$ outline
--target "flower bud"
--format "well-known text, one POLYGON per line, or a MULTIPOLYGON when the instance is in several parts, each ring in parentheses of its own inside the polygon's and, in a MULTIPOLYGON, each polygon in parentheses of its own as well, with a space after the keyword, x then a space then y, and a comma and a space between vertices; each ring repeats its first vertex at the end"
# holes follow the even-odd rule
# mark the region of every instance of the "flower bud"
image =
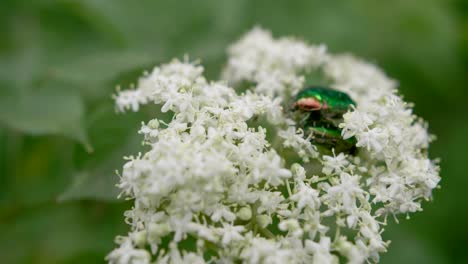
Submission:
POLYGON ((147 234, 146 230, 142 230, 144 231, 141 231, 133 233, 130 235, 132 240, 133 244, 140 248, 144 247, 147 241, 147 234))
POLYGON ((241 220, 246 221, 250 220, 252 216, 252 212, 250 208, 248 207, 243 207, 236 213, 237 217, 241 220))
POLYGON ((270 216, 266 215, 258 215, 256 218, 257 223, 259 227, 264 228, 265 228, 270 224, 272 223, 272 220, 270 216))

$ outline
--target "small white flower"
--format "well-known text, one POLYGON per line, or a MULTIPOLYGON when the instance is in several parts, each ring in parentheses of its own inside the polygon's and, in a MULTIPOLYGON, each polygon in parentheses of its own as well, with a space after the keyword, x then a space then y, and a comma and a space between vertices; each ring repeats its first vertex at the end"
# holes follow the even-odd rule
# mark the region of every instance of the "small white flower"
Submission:
POLYGON ((361 133, 368 130, 373 123, 373 117, 369 114, 365 112, 357 110, 355 110, 344 114, 343 117, 345 122, 339 126, 342 128, 342 134, 343 138, 347 139, 352 137, 359 133, 361 133))
POLYGON ((320 242, 318 243, 310 240, 306 240, 305 242, 305 246, 308 251, 312 254, 313 254, 313 263, 322 263, 327 264, 338 263, 338 258, 330 253, 331 251, 331 239, 328 237, 321 237, 320 242))
POLYGON ((106 258, 111 264, 149 264, 151 259, 150 253, 143 249, 136 249, 132 244, 131 239, 125 237, 119 248, 113 250, 106 258))
POLYGON ((360 186, 359 183, 359 177, 355 175, 351 175, 347 173, 343 172, 340 175, 340 179, 334 185, 326 189, 327 194, 323 195, 322 198, 328 206, 337 210, 342 211, 347 213, 351 213, 357 209, 357 201, 366 201, 366 194, 360 186))
POLYGON ((288 129, 279 131, 278 136, 283 138, 283 146, 286 148, 290 148, 294 149, 304 162, 309 162, 313 158, 318 156, 317 148, 304 136, 304 132, 301 130, 297 130, 293 127, 289 127, 288 129))
POLYGON ((299 237, 303 235, 303 231, 299 223, 296 219, 288 219, 279 223, 278 228, 283 231, 288 231, 290 236, 295 237, 299 237))
POLYGON ((156 119, 152 119, 154 120, 149 121, 147 125, 146 126, 143 122, 141 129, 137 132, 144 135, 146 141, 152 142, 156 141, 157 137, 159 134, 159 121, 156 119))
POLYGON ((176 216, 171 217, 170 222, 171 227, 174 232, 174 242, 178 242, 185 238, 186 235, 188 230, 190 221, 192 217, 192 215, 191 214, 187 214, 181 218, 176 216))
POLYGON ((218 222, 223 219, 229 222, 231 222, 235 220, 235 214, 228 209, 227 207, 220 205, 219 205, 212 214, 211 216, 211 220, 215 221, 213 222, 218 222))
POLYGON ((325 175, 329 175, 333 173, 338 173, 342 172, 343 169, 348 166, 349 162, 347 159, 346 155, 342 153, 338 154, 333 156, 323 156, 323 166, 322 171, 325 175))
POLYGON ((227 224, 223 224, 223 229, 222 234, 223 232, 222 239, 222 243, 225 245, 229 244, 232 241, 237 241, 242 240, 245 238, 240 234, 244 231, 244 227, 242 226, 235 226, 227 224))
POLYGON ((307 206, 308 207, 313 209, 317 209, 320 205, 319 192, 316 190, 308 186, 302 182, 299 182, 297 187, 298 191, 289 198, 293 201, 297 202, 297 205, 299 209, 301 209, 307 206))
POLYGON ((120 92, 116 98, 116 103, 118 110, 122 112, 128 109, 130 109, 135 112, 139 110, 140 103, 141 104, 145 104, 148 102, 148 98, 144 95, 142 94, 141 90, 129 90, 120 92))
POLYGON ((359 135, 358 140, 358 142, 356 146, 360 147, 364 147, 368 150, 377 153, 381 152, 386 146, 388 143, 388 138, 389 136, 387 131, 381 128, 377 127, 370 130, 363 132, 359 135))

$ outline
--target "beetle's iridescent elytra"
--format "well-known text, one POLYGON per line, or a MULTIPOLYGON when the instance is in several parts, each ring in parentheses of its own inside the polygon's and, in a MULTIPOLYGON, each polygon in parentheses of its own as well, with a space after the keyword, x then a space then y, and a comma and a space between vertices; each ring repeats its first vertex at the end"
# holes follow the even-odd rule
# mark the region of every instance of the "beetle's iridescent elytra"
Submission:
POLYGON ((295 98, 291 108, 296 124, 304 130, 307 136, 309 136, 314 143, 322 146, 328 149, 333 149, 337 152, 345 152, 354 153, 356 148, 356 138, 343 139, 341 135, 341 130, 338 125, 343 122, 343 115, 352 108, 357 105, 348 94, 329 88, 321 86, 311 86, 300 91, 295 98))

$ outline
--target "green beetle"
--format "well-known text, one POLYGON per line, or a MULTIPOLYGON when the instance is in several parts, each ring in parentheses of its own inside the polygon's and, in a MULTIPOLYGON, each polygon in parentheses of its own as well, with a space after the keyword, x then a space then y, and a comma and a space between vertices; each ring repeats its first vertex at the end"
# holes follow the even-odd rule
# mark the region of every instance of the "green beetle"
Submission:
POLYGON ((343 114, 350 110, 352 106, 356 106, 356 103, 352 100, 350 96, 345 93, 330 88, 319 86, 313 86, 304 89, 297 94, 292 105, 293 118, 296 122, 298 126, 304 130, 307 136, 311 136, 311 140, 315 143, 329 150, 333 149, 337 152, 343 152, 354 153, 356 149, 356 138, 343 139, 341 135, 341 130, 338 126, 343 122, 343 114))

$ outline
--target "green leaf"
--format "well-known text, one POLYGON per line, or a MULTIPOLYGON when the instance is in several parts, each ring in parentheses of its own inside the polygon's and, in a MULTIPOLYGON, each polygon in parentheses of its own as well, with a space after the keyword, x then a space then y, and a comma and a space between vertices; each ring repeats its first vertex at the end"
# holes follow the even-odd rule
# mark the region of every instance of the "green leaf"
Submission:
POLYGON ((113 88, 111 82, 122 74, 138 69, 147 68, 148 71, 155 65, 159 57, 157 54, 148 52, 108 52, 103 53, 88 55, 70 63, 64 64, 57 66, 52 66, 42 78, 46 80, 52 80, 67 83, 73 86, 70 88, 78 88, 83 94, 93 98, 110 98, 113 88))
POLYGON ((0 96, 0 122, 11 128, 27 134, 34 135, 59 134, 70 138, 83 144, 88 151, 92 150, 88 140, 87 134, 84 128, 84 106, 80 96, 58 89, 45 89, 26 93, 11 92, 0 96))
POLYGON ((172 118, 172 113, 161 113, 158 106, 146 106, 136 113, 131 112, 123 114, 119 114, 115 113, 113 103, 109 102, 100 106, 90 115, 88 127, 90 138, 95 150, 93 153, 87 153, 82 150, 78 150, 75 154, 79 163, 72 183, 59 197, 59 201, 90 199, 108 201, 116 201, 119 191, 116 185, 119 179, 115 171, 120 171, 125 162, 124 157, 136 154, 140 152, 144 152, 143 137, 137 133, 140 128, 142 121, 147 121, 156 117, 167 122, 172 118))
POLYGON ((115 235, 124 233, 129 228, 122 220, 122 212, 130 207, 128 203, 116 204, 97 202, 86 202, 59 204, 51 202, 29 207, 18 207, 6 214, 1 211, 0 220, 0 247, 1 263, 104 263, 104 258, 115 246, 114 239, 115 235))
POLYGON ((111 102, 99 106, 90 116, 88 126, 91 141, 94 147, 94 153, 89 153, 79 150, 75 153, 76 157, 80 162, 73 177, 73 181, 59 197, 60 201, 83 199, 91 199, 112 201, 117 199, 118 194, 118 190, 115 186, 119 180, 115 170, 120 170, 125 162, 123 157, 135 154, 142 148, 142 135, 136 134, 142 121, 146 119, 144 113, 135 113, 117 114, 111 102))
POLYGON ((73 181, 71 184, 57 199, 62 202, 70 200, 91 199, 95 200, 116 201, 119 191, 116 185, 118 181, 118 177, 115 171, 120 169, 124 163, 123 157, 129 155, 136 147, 141 146, 141 137, 136 135, 126 139, 126 144, 113 153, 103 162, 97 167, 88 169, 75 173, 73 181))

